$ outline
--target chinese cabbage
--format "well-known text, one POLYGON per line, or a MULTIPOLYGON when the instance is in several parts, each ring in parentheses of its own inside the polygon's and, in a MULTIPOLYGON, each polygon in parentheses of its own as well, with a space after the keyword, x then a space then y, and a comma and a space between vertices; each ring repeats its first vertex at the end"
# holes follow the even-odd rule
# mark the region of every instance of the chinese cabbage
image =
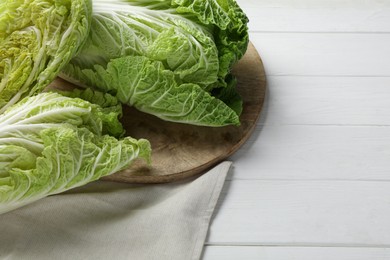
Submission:
POLYGON ((245 52, 248 44, 247 17, 233 0, 174 1, 162 0, 158 1, 122 0, 94 0, 91 31, 85 44, 81 51, 63 70, 62 77, 82 86, 94 87, 114 95, 122 102, 166 120, 191 124, 211 126, 238 125, 242 102, 236 90, 236 81, 230 73, 231 67, 245 52))
POLYGON ((123 130, 118 118, 121 113, 120 109, 110 97, 106 103, 104 96, 92 94, 90 90, 88 94, 79 93, 81 95, 88 96, 106 105, 105 107, 84 100, 76 97, 67 97, 58 93, 43 93, 23 99, 0 116, 0 214, 9 211, 50 195, 59 193, 72 188, 80 186, 128 167, 133 160, 138 157, 150 160, 150 143, 145 139, 136 140, 130 137, 119 139, 109 134, 121 135, 123 130))
POLYGON ((60 71, 80 49, 88 35, 91 21, 92 7, 91 0, 1 0, 0 5, 0 113, 4 112, 6 108, 14 104, 23 97, 28 96, 41 92, 57 76, 60 71))

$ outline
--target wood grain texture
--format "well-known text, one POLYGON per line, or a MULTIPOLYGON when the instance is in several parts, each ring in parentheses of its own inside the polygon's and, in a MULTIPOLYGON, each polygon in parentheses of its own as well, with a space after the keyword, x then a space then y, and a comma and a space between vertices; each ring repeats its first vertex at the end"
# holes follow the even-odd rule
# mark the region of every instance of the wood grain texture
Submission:
POLYGON ((300 180, 296 181, 280 180, 275 181, 235 180, 226 183, 215 213, 215 217, 211 226, 207 243, 213 245, 223 244, 242 245, 319 246, 351 246, 390 247, 390 222, 388 221, 390 200, 390 182, 360 181, 318 181, 300 180))
POLYGON ((229 158, 233 162, 234 170, 230 178, 250 181, 262 179, 285 180, 353 180, 379 180, 390 181, 390 131, 389 127, 373 126, 333 126, 311 125, 292 125, 288 126, 278 125, 266 125, 257 127, 253 134, 242 148, 229 158))
POLYGON ((260 33, 252 34, 251 38, 252 42, 258 51, 261 52, 261 58, 265 65, 266 76, 332 76, 336 77, 345 76, 356 77, 379 76, 390 76, 390 59, 387 58, 390 56, 390 34, 364 34, 320 33, 316 34, 306 33, 260 33))
MULTIPOLYGON (((225 159, 239 149, 244 142, 248 139, 256 125, 263 105, 265 94, 265 72, 260 56, 252 44, 249 44, 246 54, 234 67, 232 73, 238 78, 237 88, 244 101, 243 111, 240 117, 241 126, 213 127, 207 127, 188 125, 164 121, 154 116, 146 114, 124 105, 122 122, 128 136, 136 138, 144 138, 150 141, 152 148, 152 159, 151 165, 146 165, 145 161, 137 160, 128 168, 112 175, 104 177, 101 180, 134 183, 161 183, 177 181, 200 174, 225 159)), ((62 89, 68 89, 74 86, 58 78, 51 86, 62 89)))
POLYGON ((390 2, 379 0, 318 0, 314 1, 300 0, 264 0, 260 1, 256 0, 240 0, 240 5, 250 19, 249 26, 251 32, 309 32, 313 33, 332 32, 344 33, 359 32, 373 33, 377 32, 381 33, 386 32, 390 32, 390 2))
POLYGON ((390 82, 390 77, 316 77, 294 76, 267 76, 267 96, 264 107, 266 111, 260 119, 258 124, 265 125, 322 125, 327 126, 331 125, 344 126, 390 126, 390 118, 389 114, 390 108, 390 94, 389 90, 390 82))

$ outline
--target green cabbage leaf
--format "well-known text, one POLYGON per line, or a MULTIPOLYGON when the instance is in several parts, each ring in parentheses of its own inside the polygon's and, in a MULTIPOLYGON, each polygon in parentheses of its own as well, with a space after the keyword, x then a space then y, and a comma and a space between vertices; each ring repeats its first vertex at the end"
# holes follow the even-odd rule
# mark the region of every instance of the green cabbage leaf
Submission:
POLYGON ((83 48, 62 71, 62 77, 79 85, 96 88, 114 95, 123 103, 133 106, 141 111, 152 114, 165 120, 190 124, 211 126, 238 125, 242 102, 235 88, 237 83, 230 73, 231 68, 245 53, 248 43, 247 18, 234 0, 171 1, 165 0, 156 1, 144 0, 94 0, 91 31, 83 48))
POLYGON ((23 97, 30 96, 40 92, 56 77, 61 70, 80 49, 88 35, 91 23, 92 7, 91 0, 63 0, 59 1, 47 0, 1 0, 0 5, 0 114, 23 97))
POLYGON ((9 108, 0 117, 0 214, 33 202, 44 197, 62 192, 72 188, 84 185, 101 177, 112 174, 129 166, 133 160, 139 157, 149 161, 151 151, 150 144, 147 140, 141 139, 137 140, 130 137, 116 138, 124 133, 119 120, 121 113, 121 107, 115 99, 106 94, 100 94, 87 89, 87 91, 71 93, 67 96, 63 94, 48 92, 25 98, 9 108), (75 96, 81 96, 94 102, 94 104, 75 96))
POLYGON ((93 69, 87 69, 76 72, 85 80, 84 83, 90 86, 98 86, 106 91, 110 93, 115 93, 117 97, 121 102, 131 105, 144 112, 156 115, 160 118, 169 121, 212 126, 220 126, 232 124, 238 124, 239 120, 238 115, 223 102, 202 89, 199 85, 191 83, 184 83, 179 85, 176 81, 172 71, 166 70, 161 62, 156 62, 141 56, 125 56, 125 57, 114 59, 109 62, 106 69, 100 65, 95 65, 93 69))

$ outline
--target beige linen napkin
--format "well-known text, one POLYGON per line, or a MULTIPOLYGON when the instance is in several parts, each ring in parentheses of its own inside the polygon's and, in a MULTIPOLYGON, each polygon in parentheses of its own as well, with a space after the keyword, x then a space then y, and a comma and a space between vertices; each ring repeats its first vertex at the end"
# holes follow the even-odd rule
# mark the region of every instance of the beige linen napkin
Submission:
POLYGON ((103 182, 96 182, 60 195, 48 197, 32 204, 0 216, 0 259, 37 259, 41 260, 50 259, 120 259, 151 260, 156 259, 183 260, 200 258, 211 218, 213 212, 230 166, 232 162, 223 162, 205 174, 193 180, 178 183, 151 185, 137 185, 103 182))

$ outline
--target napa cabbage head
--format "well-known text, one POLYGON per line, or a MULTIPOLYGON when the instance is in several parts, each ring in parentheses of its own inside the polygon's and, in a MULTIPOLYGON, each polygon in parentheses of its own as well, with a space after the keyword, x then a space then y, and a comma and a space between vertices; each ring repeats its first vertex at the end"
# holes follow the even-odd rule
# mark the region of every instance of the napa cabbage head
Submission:
POLYGON ((61 76, 79 85, 94 87, 116 95, 121 102, 133 106, 142 111, 170 121, 209 126, 238 125, 242 102, 236 90, 236 81, 230 72, 231 68, 245 53, 248 43, 247 18, 234 0, 204 0, 200 1, 142 0, 94 0, 91 30, 86 43, 79 54, 65 67, 61 76))
POLYGON ((24 98, 15 105, 8 108, 0 117, 0 214, 33 202, 46 196, 59 193, 85 184, 107 175, 112 174, 130 165, 132 161, 138 157, 149 160, 151 151, 149 141, 142 139, 137 140, 130 137, 119 138, 123 135, 123 128, 119 121, 121 113, 121 106, 117 100, 107 94, 102 94, 88 90, 84 92, 64 93, 41 93, 35 96, 24 98))
POLYGON ((56 77, 59 72, 80 49, 87 37, 90 28, 92 7, 91 0, 1 0, 0 5, 0 113, 4 112, 6 108, 14 104, 23 97, 32 95, 41 91, 56 77))

